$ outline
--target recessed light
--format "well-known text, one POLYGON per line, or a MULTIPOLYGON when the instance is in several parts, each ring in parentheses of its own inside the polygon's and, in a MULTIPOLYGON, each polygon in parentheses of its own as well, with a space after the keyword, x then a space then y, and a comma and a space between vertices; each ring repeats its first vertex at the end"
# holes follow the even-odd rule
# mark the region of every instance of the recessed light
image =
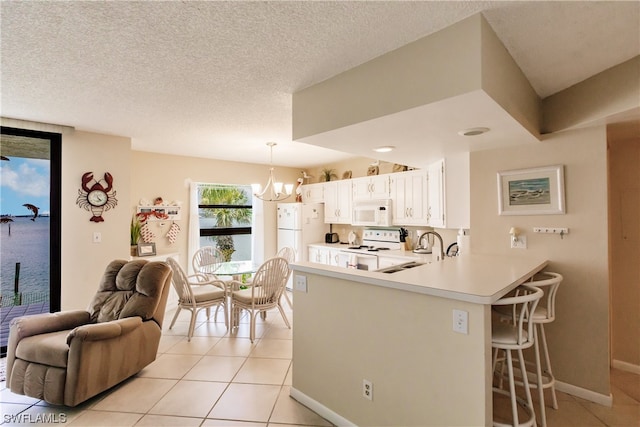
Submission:
POLYGON ((374 148, 373 151, 381 153, 393 151, 395 148, 395 146, 382 146, 380 147, 374 148))
POLYGON ((458 132, 459 135, 464 136, 475 136, 483 134, 489 131, 491 129, 484 127, 474 127, 476 128, 471 128, 462 130, 458 132))

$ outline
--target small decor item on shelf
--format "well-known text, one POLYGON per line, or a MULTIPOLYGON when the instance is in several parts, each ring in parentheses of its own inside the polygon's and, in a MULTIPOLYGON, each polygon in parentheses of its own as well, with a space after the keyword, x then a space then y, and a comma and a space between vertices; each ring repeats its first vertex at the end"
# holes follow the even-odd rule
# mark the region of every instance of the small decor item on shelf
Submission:
POLYGON ((156 250, 155 243, 139 243, 138 246, 137 256, 141 257, 146 256, 155 256, 156 254, 156 250))
POLYGON ((408 169, 407 165, 395 164, 393 166, 392 172, 400 172, 407 171, 408 169))
POLYGON ((156 197, 154 200, 154 205, 163 205, 164 203, 163 198, 161 197, 156 197))
POLYGON ((338 178, 337 174, 335 173, 335 169, 324 168, 321 172, 321 180, 327 182, 331 181, 332 180, 337 180, 338 178))
POLYGON ((369 166, 367 172, 367 176, 379 175, 379 166, 375 165, 377 166, 369 166))
POLYGON ((345 179, 351 179, 352 177, 352 171, 350 170, 348 170, 343 173, 342 177, 343 181, 345 179))
POLYGON ((297 181, 297 185, 295 191, 296 196, 295 197, 296 202, 302 202, 302 190, 301 186, 303 185, 304 179, 302 178, 298 178, 297 181))

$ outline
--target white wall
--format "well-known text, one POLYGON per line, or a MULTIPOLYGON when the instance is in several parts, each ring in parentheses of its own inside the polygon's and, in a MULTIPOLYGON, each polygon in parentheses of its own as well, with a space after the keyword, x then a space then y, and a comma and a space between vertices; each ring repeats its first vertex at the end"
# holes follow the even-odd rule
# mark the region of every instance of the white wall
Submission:
POLYGON ((609 377, 609 284, 608 280, 606 128, 600 127, 551 134, 542 142, 523 147, 477 152, 471 154, 471 208, 472 252, 502 254, 542 255, 551 261, 548 270, 564 274, 564 279, 557 296, 557 319, 547 327, 552 364, 557 380, 607 396, 610 392, 609 377), (500 171, 557 164, 564 164, 567 215, 511 216, 498 216, 497 172, 500 171), (528 240, 528 250, 509 249, 509 227, 517 227, 524 231, 528 240), (570 228, 570 234, 561 239, 558 235, 532 234, 533 226, 564 227, 570 228))

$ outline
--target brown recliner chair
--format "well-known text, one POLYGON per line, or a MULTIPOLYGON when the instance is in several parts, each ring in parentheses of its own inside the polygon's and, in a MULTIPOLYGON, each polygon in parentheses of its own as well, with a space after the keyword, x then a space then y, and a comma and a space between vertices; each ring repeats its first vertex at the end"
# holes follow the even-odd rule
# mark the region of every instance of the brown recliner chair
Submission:
POLYGON ((11 322, 7 352, 7 386, 14 393, 25 395, 58 405, 75 406, 130 377, 155 360, 161 335, 163 319, 173 271, 164 262, 131 261, 117 260, 110 263, 106 269, 97 292, 87 310, 78 310, 19 317, 11 322))

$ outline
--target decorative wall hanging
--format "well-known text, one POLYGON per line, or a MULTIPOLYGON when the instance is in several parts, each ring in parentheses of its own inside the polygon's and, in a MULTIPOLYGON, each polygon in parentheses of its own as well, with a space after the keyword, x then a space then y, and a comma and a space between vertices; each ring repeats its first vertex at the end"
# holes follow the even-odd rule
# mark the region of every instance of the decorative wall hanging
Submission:
POLYGON ((103 179, 99 180, 95 180, 92 172, 87 172, 83 174, 81 188, 78 192, 78 197, 76 201, 78 206, 92 213, 91 222, 103 222, 104 220, 102 216, 103 212, 109 210, 117 205, 116 192, 113 188, 113 178, 111 174, 106 172, 103 179), (93 184, 90 185, 93 180, 93 184))
POLYGON ((499 215, 526 215, 565 214, 564 182, 563 165, 555 165, 543 167, 498 172, 497 176, 498 182, 499 215))

